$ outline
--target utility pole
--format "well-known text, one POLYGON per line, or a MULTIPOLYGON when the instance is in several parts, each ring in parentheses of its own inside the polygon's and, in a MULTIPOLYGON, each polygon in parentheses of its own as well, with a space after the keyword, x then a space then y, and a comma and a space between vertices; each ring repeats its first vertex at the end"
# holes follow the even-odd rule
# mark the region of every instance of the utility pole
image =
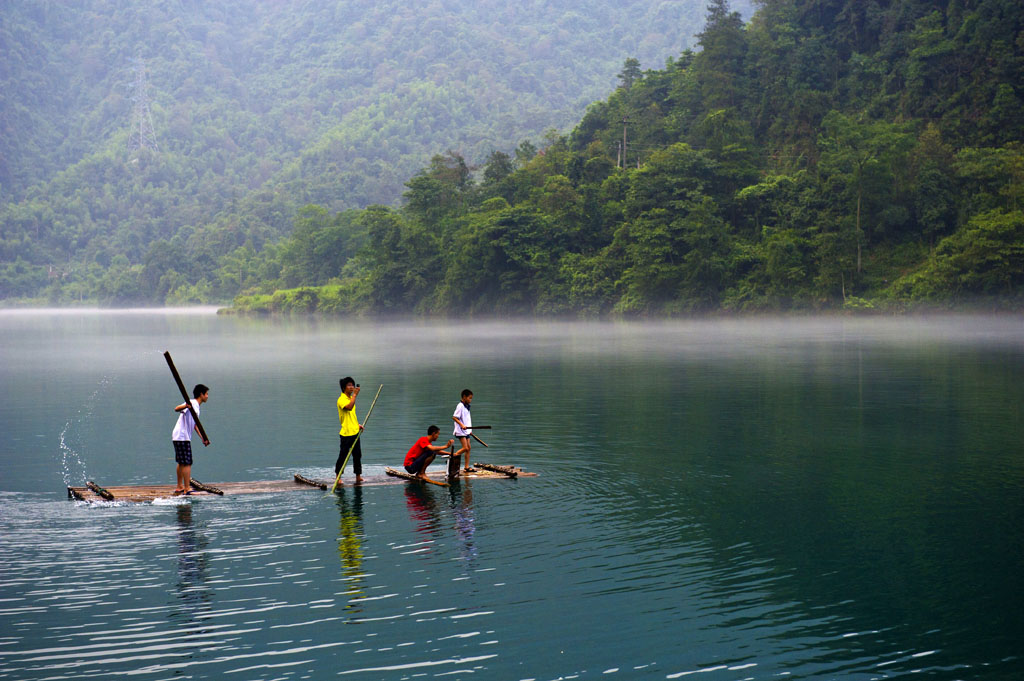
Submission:
POLYGON ((136 151, 144 148, 155 152, 159 151, 151 115, 145 64, 141 58, 137 57, 132 59, 133 79, 129 86, 131 93, 130 98, 133 103, 132 117, 128 144, 130 151, 136 151))
POLYGON ((623 126, 623 135, 621 151, 621 168, 626 168, 627 137, 627 131, 628 117, 624 116, 622 120, 623 126))

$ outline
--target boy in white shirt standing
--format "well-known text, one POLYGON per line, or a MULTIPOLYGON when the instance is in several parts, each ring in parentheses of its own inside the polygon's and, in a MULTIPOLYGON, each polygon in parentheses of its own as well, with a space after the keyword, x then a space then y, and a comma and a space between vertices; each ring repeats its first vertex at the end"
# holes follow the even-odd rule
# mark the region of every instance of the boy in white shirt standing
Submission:
MULTIPOLYGON (((173 408, 179 415, 172 436, 177 467, 177 477, 174 495, 191 495, 191 468, 192 464, 191 439, 192 430, 199 432, 187 402, 173 408)), ((200 405, 208 400, 209 387, 198 383, 193 390, 194 398, 190 401, 197 417, 200 412, 200 405)), ((209 445, 209 440, 203 438, 204 447, 209 445)))
POLYGON ((463 470, 467 472, 471 470, 470 459, 469 461, 471 447, 470 440, 471 420, 470 405, 474 394, 468 389, 464 389, 461 394, 461 399, 455 410, 452 418, 455 423, 454 434, 459 440, 461 447, 453 456, 464 455, 464 460, 463 470))

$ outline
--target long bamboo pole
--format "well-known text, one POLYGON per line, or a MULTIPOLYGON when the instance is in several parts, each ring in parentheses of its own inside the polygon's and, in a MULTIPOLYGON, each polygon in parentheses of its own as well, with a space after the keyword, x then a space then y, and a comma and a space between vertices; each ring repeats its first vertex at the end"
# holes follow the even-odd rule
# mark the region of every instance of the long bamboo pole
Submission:
MULTIPOLYGON (((363 429, 360 429, 348 452, 344 461, 338 472, 335 482, 330 491, 333 493, 337 486, 355 446, 359 439, 363 431, 363 429)), ((363 428, 368 420, 383 386, 381 384, 374 398, 363 422, 363 428)))

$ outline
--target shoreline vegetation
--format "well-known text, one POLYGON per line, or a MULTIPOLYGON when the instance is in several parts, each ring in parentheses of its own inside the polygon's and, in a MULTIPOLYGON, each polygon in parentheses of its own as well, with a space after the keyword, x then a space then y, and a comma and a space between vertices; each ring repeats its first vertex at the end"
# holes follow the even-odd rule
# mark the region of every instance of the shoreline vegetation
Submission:
POLYGON ((1024 304, 1024 14, 1012 0, 978 0, 937 5, 921 0, 881 3, 763 0, 748 23, 723 0, 710 0, 698 52, 685 51, 659 69, 643 70, 637 58, 624 61, 617 88, 606 100, 594 102, 569 134, 551 130, 538 145, 525 140, 510 153, 495 150, 477 165, 456 149, 440 153, 406 182, 400 205, 334 210, 328 202, 307 204, 294 213, 290 234, 274 242, 192 252, 185 241, 157 241, 137 263, 118 254, 90 285, 57 277, 43 290, 22 297, 54 304, 87 299, 109 304, 233 302, 229 313, 393 317, 669 318, 729 314, 905 314, 920 310, 1023 310, 1024 304))
MULTIPOLYGON (((872 316, 966 315, 981 314, 1024 314, 1024 300, 996 297, 987 299, 932 301, 910 301, 888 298, 872 300, 852 297, 845 305, 836 306, 745 309, 741 310, 719 309, 660 315, 609 313, 594 315, 571 313, 526 316, 533 319, 610 320, 623 320, 692 319, 781 317, 846 316, 857 315, 872 316)), ((308 316, 374 318, 407 317, 411 315, 395 312, 381 315, 357 306, 346 307, 344 292, 351 290, 342 285, 328 285, 321 287, 299 287, 270 293, 239 296, 231 305, 217 308, 218 315, 257 316, 308 316)), ((462 316, 449 313, 421 313, 411 316, 432 319, 471 320, 475 318, 490 319, 495 317, 481 310, 479 315, 462 316)), ((524 315, 509 314, 504 318, 516 318, 524 315)))
MULTIPOLYGON (((45 301, 20 301, 17 305, 8 300, 0 303, 0 316, 41 315, 191 315, 289 319, 353 319, 370 322, 377 321, 480 323, 499 322, 602 322, 625 323, 748 320, 781 320, 863 318, 941 318, 971 317, 1020 318, 1024 323, 1024 303, 998 298, 965 302, 940 302, 864 301, 869 304, 844 307, 770 309, 734 311, 721 309, 672 315, 650 316, 611 314, 600 316, 583 316, 576 314, 550 315, 487 314, 482 312, 474 316, 459 316, 448 313, 422 314, 389 313, 376 315, 362 309, 352 312, 293 308, 281 303, 289 292, 284 291, 268 297, 276 300, 261 300, 256 304, 210 305, 206 304, 167 306, 107 307, 90 304, 59 306, 48 305, 45 301)), ((303 298, 310 299, 308 291, 303 298)))

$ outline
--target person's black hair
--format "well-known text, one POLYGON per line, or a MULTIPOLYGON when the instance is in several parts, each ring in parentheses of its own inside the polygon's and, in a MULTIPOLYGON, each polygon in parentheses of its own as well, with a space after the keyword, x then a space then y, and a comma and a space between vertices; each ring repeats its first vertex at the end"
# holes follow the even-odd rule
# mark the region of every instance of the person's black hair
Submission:
POLYGON ((464 389, 461 393, 461 397, 464 398, 474 395, 472 391, 468 389, 464 389))
POLYGON ((196 400, 199 396, 209 391, 209 388, 203 384, 197 384, 193 390, 193 395, 196 400))
POLYGON ((436 425, 430 425, 427 430, 427 434, 428 436, 436 432, 440 432, 440 428, 436 425))
POLYGON ((340 387, 343 392, 345 388, 349 383, 356 384, 354 380, 350 375, 339 380, 340 387))

